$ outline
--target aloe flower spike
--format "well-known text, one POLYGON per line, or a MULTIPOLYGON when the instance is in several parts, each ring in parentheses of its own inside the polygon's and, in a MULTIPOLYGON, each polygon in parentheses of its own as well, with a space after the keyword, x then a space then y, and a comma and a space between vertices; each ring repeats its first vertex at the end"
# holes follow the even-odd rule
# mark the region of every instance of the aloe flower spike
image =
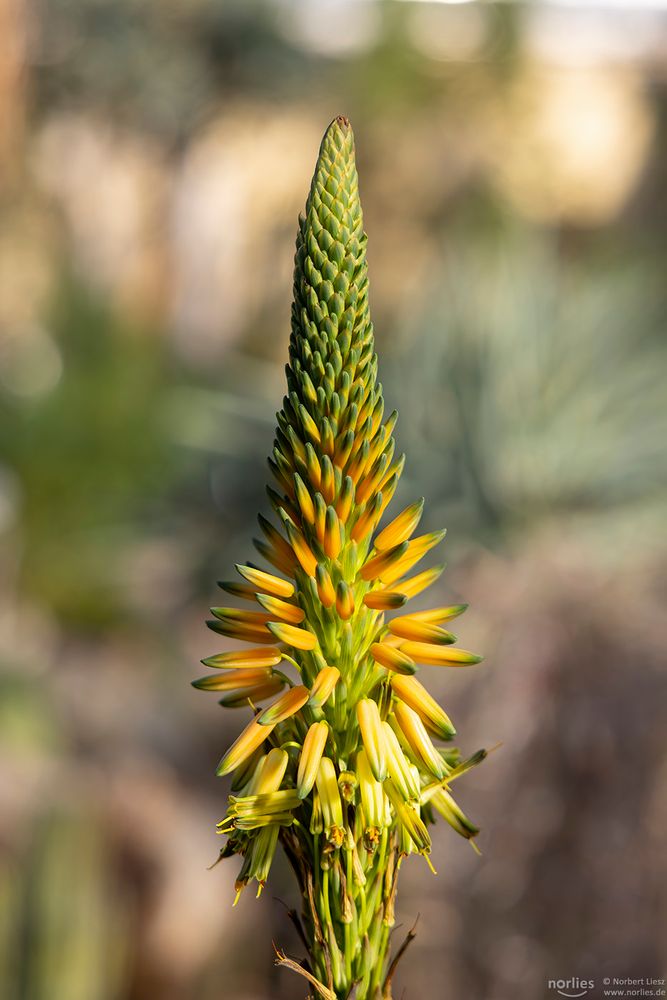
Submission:
POLYGON ((295 872, 302 899, 302 930, 309 952, 307 968, 278 952, 278 962, 305 977, 314 993, 329 1000, 390 998, 395 963, 389 964, 389 944, 401 860, 414 853, 428 860, 432 840, 427 826, 439 816, 470 843, 478 831, 452 797, 449 784, 485 759, 481 750, 461 762, 459 752, 438 747, 456 733, 452 721, 415 675, 422 665, 460 667, 480 662, 476 655, 452 646, 457 638, 442 626, 465 611, 464 604, 411 613, 404 605, 439 579, 443 566, 414 569, 444 537, 444 531, 414 536, 425 507, 421 498, 383 519, 400 479, 405 457, 394 455, 395 412, 386 417, 369 310, 367 261, 352 130, 346 118, 332 121, 323 138, 307 202, 297 232, 287 385, 269 466, 276 482, 267 489, 273 520, 259 514, 262 538, 253 542, 268 566, 237 565, 242 582, 222 582, 222 589, 246 606, 212 608, 211 630, 243 645, 205 657, 204 664, 219 671, 194 682, 196 687, 223 693, 224 707, 248 706, 252 715, 219 764, 218 775, 232 774, 233 796, 217 831, 228 838, 221 856, 239 855, 244 859, 236 884, 236 900, 251 879, 263 890, 278 844, 282 845, 295 872))

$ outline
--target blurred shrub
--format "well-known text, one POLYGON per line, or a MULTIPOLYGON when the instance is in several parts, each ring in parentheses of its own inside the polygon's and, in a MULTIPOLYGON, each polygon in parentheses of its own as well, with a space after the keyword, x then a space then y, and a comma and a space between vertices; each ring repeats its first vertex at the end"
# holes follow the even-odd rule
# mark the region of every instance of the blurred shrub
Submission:
MULTIPOLYGON (((64 281, 47 324, 59 362, 56 384, 46 392, 20 397, 7 390, 0 397, 0 452, 20 483, 21 582, 26 594, 54 609, 59 616, 79 625, 97 626, 114 619, 123 609, 123 599, 113 584, 120 547, 131 543, 133 527, 148 498, 164 493, 171 470, 165 461, 166 445, 160 425, 160 410, 165 378, 164 341, 127 328, 73 279, 64 281)), ((38 352, 31 363, 37 367, 41 360, 38 352)))

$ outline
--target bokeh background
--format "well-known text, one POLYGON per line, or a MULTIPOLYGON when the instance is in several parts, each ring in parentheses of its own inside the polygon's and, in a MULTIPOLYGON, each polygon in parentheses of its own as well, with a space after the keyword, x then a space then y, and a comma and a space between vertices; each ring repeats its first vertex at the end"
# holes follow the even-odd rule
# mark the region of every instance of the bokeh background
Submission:
POLYGON ((95 0, 0 0, 0 852, 0 994, 4 1000, 283 1000, 303 995, 300 981, 273 966, 271 939, 300 956, 284 905, 296 902, 288 873, 279 863, 260 903, 248 891, 232 911, 235 860, 206 871, 220 847, 213 828, 225 809, 226 785, 214 776, 215 763, 241 721, 188 685, 216 644, 202 623, 234 561, 250 557, 255 511, 262 509, 275 412, 283 395, 294 235, 322 132, 336 113, 349 115, 355 129, 369 243, 372 303, 387 404, 399 408, 398 442, 409 458, 398 501, 427 496, 426 528, 448 525, 447 572, 437 597, 470 601, 460 636, 487 661, 466 671, 430 671, 431 683, 458 724, 464 750, 504 744, 459 790, 463 808, 482 825, 480 859, 447 827, 435 833, 436 879, 418 858, 404 865, 398 917, 405 931, 420 913, 419 933, 397 974, 397 996, 529 1000, 547 996, 547 978, 664 975, 664 929, 667 916, 667 768, 665 635, 664 428, 667 231, 667 22, 659 4, 591 3, 254 2, 95 0))

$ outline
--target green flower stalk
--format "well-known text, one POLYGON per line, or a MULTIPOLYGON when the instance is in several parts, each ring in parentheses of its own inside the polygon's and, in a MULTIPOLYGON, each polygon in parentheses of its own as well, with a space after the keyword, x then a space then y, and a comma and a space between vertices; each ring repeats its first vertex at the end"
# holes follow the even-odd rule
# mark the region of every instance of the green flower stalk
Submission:
POLYGON ((219 763, 218 775, 233 774, 229 808, 218 830, 228 838, 220 856, 240 855, 243 859, 236 886, 238 896, 252 879, 263 889, 279 841, 296 873, 303 904, 299 930, 310 954, 303 965, 279 954, 279 961, 304 975, 319 995, 332 1000, 390 997, 394 964, 388 961, 398 873, 404 858, 414 852, 427 860, 432 845, 428 828, 438 814, 471 843, 478 831, 451 797, 451 783, 486 756, 483 750, 464 761, 450 743, 456 732, 449 717, 415 676, 420 663, 453 668, 480 662, 480 657, 453 645, 457 638, 444 626, 464 612, 466 604, 404 614, 402 607, 440 577, 443 566, 414 572, 418 562, 443 540, 444 531, 416 535, 424 501, 413 502, 378 531, 403 469, 404 456, 394 456, 395 411, 386 420, 368 305, 366 249, 351 126, 339 116, 325 133, 297 238, 287 386, 269 464, 276 484, 268 489, 274 521, 258 516, 263 538, 254 543, 272 571, 249 564, 237 566, 241 581, 220 583, 223 591, 249 602, 253 610, 216 606, 209 626, 218 634, 250 644, 203 660, 218 671, 193 683, 197 687, 223 693, 222 706, 251 708, 253 717, 219 763))

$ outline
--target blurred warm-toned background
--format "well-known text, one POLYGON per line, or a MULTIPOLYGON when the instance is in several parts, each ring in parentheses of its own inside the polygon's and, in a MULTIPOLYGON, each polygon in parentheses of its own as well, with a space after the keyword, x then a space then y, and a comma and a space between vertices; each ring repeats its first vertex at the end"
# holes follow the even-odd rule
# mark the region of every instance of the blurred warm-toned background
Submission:
POLYGON ((387 404, 399 408, 398 443, 409 457, 399 500, 427 496, 426 528, 448 525, 447 570, 439 597, 470 601, 459 635, 487 661, 466 671, 430 671, 430 681, 457 722, 464 751, 504 743, 460 788, 460 802, 482 826, 480 859, 446 826, 435 832, 436 879, 418 858, 404 866, 398 916, 405 930, 421 914, 419 934, 399 970, 397 996, 481 1000, 540 1000, 548 978, 665 975, 667 793, 665 625, 664 409, 667 236, 667 21, 658 4, 602 3, 236 2, 159 0, 0 0, 0 995, 3 1000, 290 1000, 304 993, 300 981, 273 967, 271 939, 300 956, 283 904, 296 902, 287 870, 278 864, 260 903, 248 891, 232 911, 235 859, 207 872, 220 847, 213 828, 225 809, 226 786, 213 767, 241 720, 188 685, 217 643, 202 625, 219 579, 250 554, 255 511, 265 509, 266 457, 283 391, 294 235, 322 132, 335 114, 348 114, 355 128, 371 269, 371 298, 387 404))

